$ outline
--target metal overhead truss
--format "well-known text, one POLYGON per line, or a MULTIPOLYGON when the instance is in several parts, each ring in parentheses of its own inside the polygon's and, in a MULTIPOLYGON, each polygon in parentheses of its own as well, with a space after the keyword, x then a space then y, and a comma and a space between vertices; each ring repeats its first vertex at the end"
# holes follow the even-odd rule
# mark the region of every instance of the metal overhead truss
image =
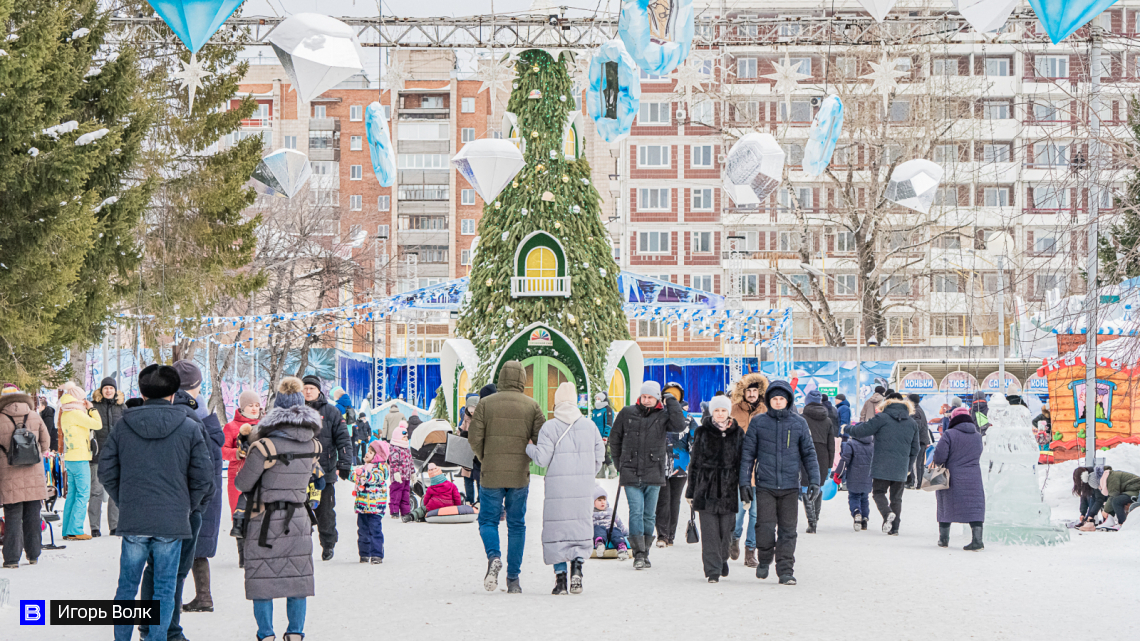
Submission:
MULTIPOLYGON (((740 17, 723 18, 696 17, 695 48, 797 45, 896 45, 931 39, 952 43, 995 42, 1011 44, 1049 41, 1044 34, 1035 32, 1036 15, 1029 9, 1021 9, 1011 16, 1003 33, 984 37, 955 12, 914 16, 890 16, 881 25, 864 13, 838 13, 834 16, 788 16, 776 18, 740 17)), ((443 48, 551 48, 590 49, 617 36, 618 16, 570 17, 531 15, 413 18, 390 17, 343 17, 338 19, 357 29, 362 44, 367 47, 443 48)), ((173 42, 177 39, 158 16, 119 16, 111 17, 113 39, 117 31, 121 39, 173 42)), ((248 29, 249 37, 241 46, 268 46, 268 37, 285 18, 235 16, 226 21, 223 29, 248 29)), ((214 44, 236 44, 231 41, 210 40, 214 44)), ((1077 40, 1088 28, 1076 32, 1077 40)))

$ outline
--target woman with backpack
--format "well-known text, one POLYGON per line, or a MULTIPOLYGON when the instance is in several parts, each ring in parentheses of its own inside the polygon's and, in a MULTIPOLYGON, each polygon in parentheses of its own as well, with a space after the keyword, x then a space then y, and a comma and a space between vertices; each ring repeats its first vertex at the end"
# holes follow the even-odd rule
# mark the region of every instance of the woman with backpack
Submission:
POLYGON ((286 598, 288 623, 284 641, 299 641, 303 640, 307 597, 315 596, 312 531, 315 522, 306 503, 313 463, 322 451, 316 438, 322 427, 322 416, 305 404, 301 381, 293 376, 282 380, 272 409, 259 423, 253 433, 253 442, 235 482, 237 488, 248 495, 248 521, 245 539, 245 598, 252 600, 258 639, 276 638, 273 628, 273 598, 286 598))
POLYGON ((42 456, 49 451, 50 441, 49 431, 39 415, 33 410, 34 400, 14 387, 5 387, 0 398, 0 502, 3 506, 5 529, 3 543, 3 568, 18 568, 21 551, 25 553, 28 563, 35 564, 41 551, 41 502, 48 497, 42 456))

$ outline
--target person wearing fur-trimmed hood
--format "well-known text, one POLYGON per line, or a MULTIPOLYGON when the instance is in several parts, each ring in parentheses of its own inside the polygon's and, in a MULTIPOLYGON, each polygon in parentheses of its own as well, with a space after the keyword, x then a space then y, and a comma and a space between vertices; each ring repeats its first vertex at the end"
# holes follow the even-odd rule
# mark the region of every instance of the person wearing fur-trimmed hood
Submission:
MULTIPOLYGON (((730 414, 733 419, 746 433, 752 419, 766 412, 768 408, 764 401, 770 379, 758 372, 754 372, 744 376, 736 382, 731 395, 732 406, 730 414)), ((739 502, 730 549, 730 558, 735 561, 740 556, 739 541, 743 535, 745 539, 745 567, 757 568, 755 528, 757 519, 757 505, 754 503, 746 510, 743 502, 739 502)))
POLYGON ((882 532, 897 536, 899 529, 902 497, 910 463, 919 453, 920 433, 911 416, 914 411, 912 403, 896 392, 888 395, 878 407, 878 412, 873 418, 850 429, 850 436, 857 438, 874 435, 874 452, 872 466, 872 476, 873 480, 872 497, 884 520, 882 532))

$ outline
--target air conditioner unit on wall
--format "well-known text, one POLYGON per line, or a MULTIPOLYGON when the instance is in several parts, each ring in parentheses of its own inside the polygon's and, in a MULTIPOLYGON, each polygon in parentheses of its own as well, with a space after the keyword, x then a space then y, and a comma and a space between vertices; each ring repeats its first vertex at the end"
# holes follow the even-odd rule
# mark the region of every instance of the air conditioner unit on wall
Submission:
POLYGON ((725 154, 718 154, 717 159, 719 164, 720 163, 725 163, 727 159, 727 155, 725 154))
POLYGON ((678 109, 676 113, 677 120, 680 121, 685 121, 687 115, 684 109, 678 109))

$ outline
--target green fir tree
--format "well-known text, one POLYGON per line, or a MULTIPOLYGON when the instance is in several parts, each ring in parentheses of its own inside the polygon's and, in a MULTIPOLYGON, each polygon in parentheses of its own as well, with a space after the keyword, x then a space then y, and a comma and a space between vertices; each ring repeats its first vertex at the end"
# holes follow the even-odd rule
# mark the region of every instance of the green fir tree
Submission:
MULTIPOLYGON (((1129 131, 1133 138, 1132 144, 1126 147, 1126 156, 1133 167, 1133 174, 1127 184, 1124 194, 1117 202, 1118 213, 1108 226, 1107 233, 1100 234, 1098 250, 1100 263, 1098 276, 1099 286, 1116 284, 1124 280, 1140 276, 1140 161, 1140 104, 1140 100, 1133 98, 1129 112, 1129 131)), ((1087 275, 1082 267, 1082 273, 1087 281, 1087 275)))
POLYGON ((474 342, 481 363, 473 390, 489 381, 494 359, 512 337, 533 322, 541 322, 571 338, 584 361, 593 390, 606 389, 602 370, 611 342, 630 338, 617 281, 619 269, 612 256, 609 236, 600 219, 599 194, 590 182, 590 164, 582 157, 573 160, 563 157, 563 133, 568 114, 574 105, 572 84, 562 55, 557 61, 542 50, 526 50, 516 64, 517 77, 507 110, 515 114, 525 145, 526 166, 492 203, 486 203, 479 227, 479 241, 470 276, 470 301, 458 323, 457 334, 474 342), (511 297, 511 279, 517 269, 512 259, 522 239, 538 229, 557 237, 566 253, 567 273, 571 278, 571 297, 511 297), (553 195, 553 202, 542 198, 547 192, 553 195), (542 97, 529 98, 536 89, 542 97))

